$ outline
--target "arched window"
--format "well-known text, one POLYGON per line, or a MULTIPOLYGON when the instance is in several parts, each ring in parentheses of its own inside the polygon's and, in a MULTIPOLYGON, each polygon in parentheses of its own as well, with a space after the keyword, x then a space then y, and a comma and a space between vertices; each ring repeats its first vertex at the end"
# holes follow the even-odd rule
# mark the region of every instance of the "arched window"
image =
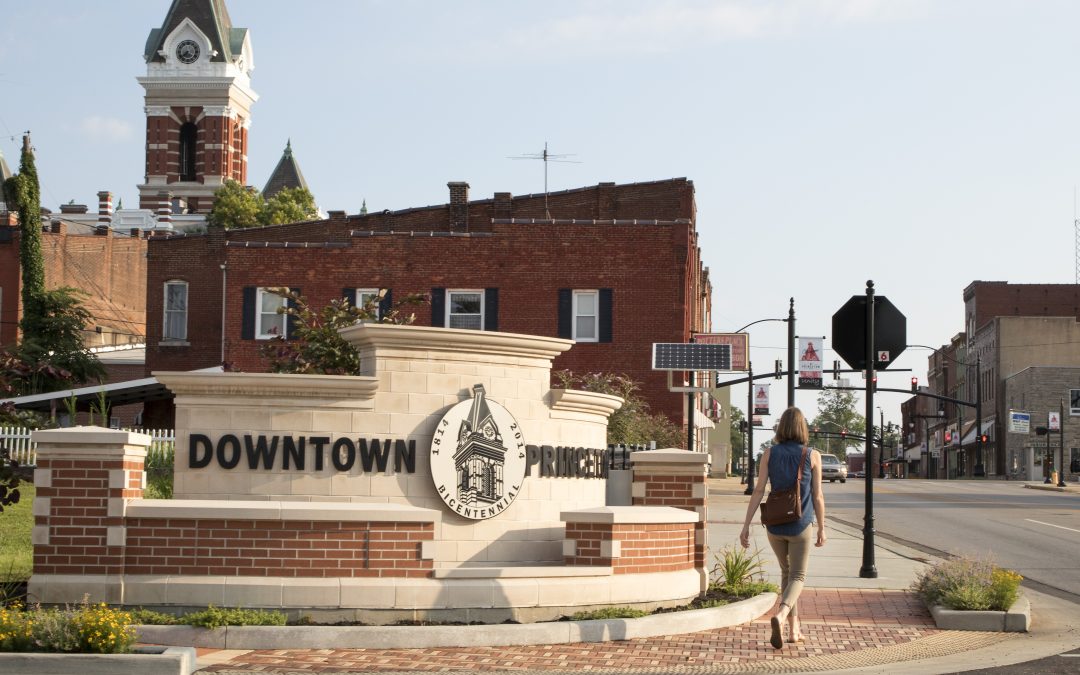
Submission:
POLYGON ((179 171, 181 181, 196 181, 196 168, 195 170, 197 128, 193 123, 189 122, 182 125, 180 132, 180 150, 179 154, 180 164, 179 171))

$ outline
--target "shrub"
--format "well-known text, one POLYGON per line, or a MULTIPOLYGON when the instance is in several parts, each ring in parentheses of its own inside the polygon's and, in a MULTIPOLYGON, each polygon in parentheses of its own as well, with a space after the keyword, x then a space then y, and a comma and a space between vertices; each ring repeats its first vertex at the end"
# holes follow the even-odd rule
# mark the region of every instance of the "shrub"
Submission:
POLYGON ((570 616, 570 620, 576 621, 614 619, 629 618, 638 618, 646 616, 651 613, 644 610, 627 607, 608 607, 595 610, 578 612, 570 616))
POLYGON ((724 549, 715 557, 717 562, 710 571, 710 586, 714 585, 731 587, 752 581, 757 577, 763 578, 764 564, 760 556, 760 549, 751 552, 747 549, 732 546, 724 549))
POLYGON ((93 605, 85 602, 77 607, 43 609, 39 607, 24 611, 19 604, 0 609, 0 651, 81 652, 110 654, 129 652, 135 640, 135 633, 129 613, 100 604, 93 605))
POLYGON ((226 626, 285 626, 287 616, 282 612, 275 611, 231 608, 219 608, 211 605, 205 610, 184 615, 178 621, 189 625, 205 627, 211 629, 226 626))
POLYGON ((922 572, 911 587, 927 605, 942 605, 953 610, 987 610, 1006 611, 1019 596, 1019 588, 1022 576, 1014 572, 997 567, 990 558, 978 558, 962 556, 942 562, 922 572))
POLYGON ((174 443, 155 443, 147 454, 145 463, 146 483, 144 498, 151 499, 171 499, 173 495, 174 475, 174 460, 175 448, 174 443))

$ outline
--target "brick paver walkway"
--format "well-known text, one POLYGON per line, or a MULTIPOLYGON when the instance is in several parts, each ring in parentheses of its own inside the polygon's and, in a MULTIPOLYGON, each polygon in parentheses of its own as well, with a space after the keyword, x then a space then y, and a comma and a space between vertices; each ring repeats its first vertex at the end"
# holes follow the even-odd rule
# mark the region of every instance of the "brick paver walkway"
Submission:
MULTIPOLYGON (((692 671, 707 667, 733 672, 811 670, 825 670, 831 667, 887 662, 959 651, 959 639, 935 628, 932 618, 917 598, 908 592, 856 589, 805 589, 799 608, 806 640, 800 644, 787 644, 779 652, 768 645, 769 624, 766 618, 740 626, 688 634, 602 643, 508 647, 393 649, 260 650, 241 653, 227 662, 205 668, 202 672, 287 672, 492 671, 613 671, 692 671), (903 650, 889 649, 924 640, 927 645, 903 650), (837 662, 835 655, 855 656, 837 662), (866 654, 862 660, 854 653, 866 654)), ((968 633, 964 648, 1001 637, 968 633)))

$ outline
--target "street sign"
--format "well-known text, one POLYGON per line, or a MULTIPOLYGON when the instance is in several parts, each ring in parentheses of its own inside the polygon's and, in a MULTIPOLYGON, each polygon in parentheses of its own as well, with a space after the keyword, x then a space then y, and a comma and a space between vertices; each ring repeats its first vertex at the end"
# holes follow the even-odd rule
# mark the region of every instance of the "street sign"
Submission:
MULTIPOLYGON (((832 316, 832 347, 854 370, 866 370, 866 295, 857 295, 852 297, 832 316)), ((906 317, 884 296, 876 296, 874 302, 874 344, 876 355, 874 370, 884 370, 906 349, 906 317)))
POLYGON ((1009 425, 1008 429, 1009 433, 1020 433, 1025 434, 1030 433, 1030 413, 1010 410, 1009 413, 1009 425))

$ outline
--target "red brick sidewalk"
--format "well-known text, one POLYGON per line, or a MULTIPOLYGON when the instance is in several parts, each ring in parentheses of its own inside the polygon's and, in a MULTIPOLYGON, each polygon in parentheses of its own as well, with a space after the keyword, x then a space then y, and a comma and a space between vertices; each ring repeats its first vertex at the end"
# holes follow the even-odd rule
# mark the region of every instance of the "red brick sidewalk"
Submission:
POLYGON ((918 599, 906 591, 806 589, 798 603, 806 642, 797 645, 787 644, 779 652, 768 645, 769 624, 766 619, 735 627, 674 636, 601 643, 508 647, 397 649, 261 650, 242 653, 225 663, 208 667, 201 671, 296 672, 478 670, 551 670, 555 671, 685 667, 721 663, 740 664, 838 654, 906 643, 938 633, 929 614, 918 599))

